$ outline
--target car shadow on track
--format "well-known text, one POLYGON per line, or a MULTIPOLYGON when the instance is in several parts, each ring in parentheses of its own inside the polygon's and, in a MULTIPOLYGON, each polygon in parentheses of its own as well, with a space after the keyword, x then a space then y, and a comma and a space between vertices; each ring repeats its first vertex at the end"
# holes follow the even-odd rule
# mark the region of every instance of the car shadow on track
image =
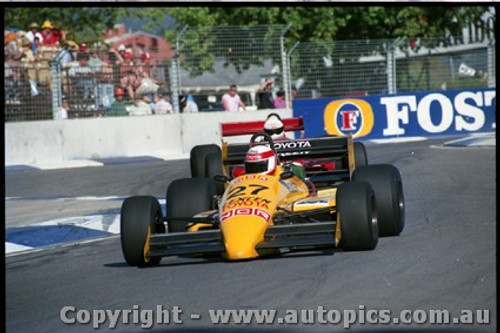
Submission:
MULTIPOLYGON (((343 250, 333 249, 325 249, 323 250, 318 249, 305 252, 303 251, 291 251, 286 253, 273 255, 269 255, 253 259, 248 259, 236 261, 230 261, 223 258, 219 255, 181 255, 170 257, 172 260, 163 259, 158 265, 143 267, 140 269, 145 269, 165 266, 166 267, 187 266, 204 264, 223 263, 244 262, 278 260, 285 260, 293 258, 315 257, 322 256, 332 256, 337 252, 343 250)), ((102 266, 109 268, 121 268, 129 266, 126 262, 107 263, 102 266)))

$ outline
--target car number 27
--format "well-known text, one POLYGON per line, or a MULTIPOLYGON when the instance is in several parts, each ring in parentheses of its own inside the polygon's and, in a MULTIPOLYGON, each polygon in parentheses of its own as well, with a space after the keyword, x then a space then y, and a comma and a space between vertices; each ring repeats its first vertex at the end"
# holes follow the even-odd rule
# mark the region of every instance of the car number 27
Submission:
POLYGON ((241 196, 256 195, 260 192, 264 190, 268 189, 268 187, 263 185, 253 184, 251 184, 247 186, 238 186, 230 190, 228 194, 227 200, 237 197, 241 196))

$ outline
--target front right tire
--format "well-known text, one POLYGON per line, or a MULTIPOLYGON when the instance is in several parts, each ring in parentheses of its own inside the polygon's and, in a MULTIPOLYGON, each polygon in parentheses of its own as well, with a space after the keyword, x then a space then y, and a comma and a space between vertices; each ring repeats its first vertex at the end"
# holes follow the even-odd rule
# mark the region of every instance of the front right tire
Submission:
POLYGON ((352 251, 369 250, 373 250, 376 246, 378 242, 378 229, 376 209, 375 198, 373 191, 369 183, 365 182, 347 182, 342 184, 338 187, 336 196, 337 214, 337 223, 340 223, 341 233, 341 237, 340 246, 345 250, 352 251))
POLYGON ((389 164, 380 164, 367 166, 354 170, 353 177, 353 181, 366 181, 371 185, 375 194, 377 205, 377 209, 379 228, 380 237, 391 236, 397 236, 402 232, 405 222, 405 210, 404 199, 401 175, 397 168, 389 164))

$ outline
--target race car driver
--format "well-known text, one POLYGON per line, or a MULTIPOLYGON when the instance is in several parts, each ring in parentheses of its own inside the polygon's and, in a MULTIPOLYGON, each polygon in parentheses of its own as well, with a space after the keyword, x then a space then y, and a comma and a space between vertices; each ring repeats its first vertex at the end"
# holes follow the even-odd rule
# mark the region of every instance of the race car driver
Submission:
MULTIPOLYGON (((258 145, 250 148, 246 155, 244 165, 244 170, 245 174, 253 174, 255 173, 267 175, 275 175, 279 163, 279 159, 275 151, 267 145, 258 145)), ((298 178, 305 179, 305 169, 303 165, 299 163, 288 163, 282 165, 283 169, 293 171, 298 178)))
POLYGON ((245 157, 244 167, 246 174, 251 174, 255 173, 267 175, 274 175, 278 164, 278 157, 273 149, 266 145, 258 145, 250 148, 245 157))
MULTIPOLYGON (((277 142, 291 140, 285 135, 284 125, 279 115, 275 113, 270 113, 267 117, 263 127, 265 133, 271 136, 274 142, 277 142)), ((292 164, 292 169, 299 177, 304 178, 303 173, 300 169, 305 167, 308 164, 306 160, 295 160, 292 164)), ((334 162, 321 162, 317 164, 310 163, 308 167, 313 168, 322 168, 329 171, 334 170, 335 166, 334 162)))

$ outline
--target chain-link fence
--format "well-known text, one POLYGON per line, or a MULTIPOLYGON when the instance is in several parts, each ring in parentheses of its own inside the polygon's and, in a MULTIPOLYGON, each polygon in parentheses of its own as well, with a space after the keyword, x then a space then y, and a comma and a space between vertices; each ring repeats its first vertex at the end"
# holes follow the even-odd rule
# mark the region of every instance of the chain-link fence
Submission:
POLYGON ((292 83, 299 88, 297 98, 314 98, 336 96, 351 96, 423 91, 479 88, 494 87, 496 71, 495 64, 495 40, 489 40, 477 43, 465 44, 455 38, 405 39, 384 40, 342 41, 331 43, 301 43, 289 57, 292 83))
POLYGON ((62 61, 66 56, 60 52, 47 52, 45 59, 40 57, 34 62, 6 61, 4 69, 5 99, 5 121, 21 121, 69 118, 101 117, 111 115, 112 104, 116 101, 115 94, 115 89, 120 88, 123 92, 120 102, 127 110, 136 105, 137 97, 146 97, 141 100, 154 102, 154 94, 158 88, 163 86, 168 92, 170 79, 170 61, 149 63, 151 62, 134 61, 119 63, 106 52, 89 51, 89 56, 83 63, 76 60, 77 54, 67 51, 68 62, 62 61))
POLYGON ((284 90, 286 102, 293 98, 314 98, 338 96, 353 96, 422 91, 495 87, 496 67, 495 39, 465 44, 458 38, 343 41, 328 43, 298 43, 289 49, 285 48, 286 33, 290 27, 276 26, 233 27, 185 28, 175 42, 177 51, 173 59, 152 63, 135 59, 122 63, 118 62, 106 51, 88 51, 90 59, 84 64, 77 62, 76 52, 67 51, 48 52, 29 62, 7 58, 4 69, 5 105, 5 121, 18 121, 56 119, 63 117, 74 118, 108 116, 113 115, 112 106, 115 101, 114 89, 121 88, 124 92, 123 102, 128 108, 133 106, 138 96, 147 95, 152 106, 156 89, 161 86, 165 87, 175 112, 179 112, 179 95, 185 95, 197 104, 199 111, 222 111, 222 95, 227 92, 230 84, 237 84, 240 95, 248 110, 269 108, 269 99, 276 99, 279 91, 284 90), (261 91, 262 85, 266 78, 274 78, 274 84, 261 91))
POLYGON ((283 76, 287 74, 284 55, 284 37, 289 27, 277 26, 254 26, 250 27, 240 26, 210 27, 186 27, 179 35, 177 42, 178 50, 177 67, 179 94, 189 94, 199 106, 200 111, 218 111, 223 110, 221 101, 222 95, 228 91, 230 84, 236 84, 238 88, 238 93, 247 107, 247 110, 264 108, 259 88, 266 78, 273 77, 275 86, 269 89, 275 93, 279 90, 286 90, 287 81, 283 76))

